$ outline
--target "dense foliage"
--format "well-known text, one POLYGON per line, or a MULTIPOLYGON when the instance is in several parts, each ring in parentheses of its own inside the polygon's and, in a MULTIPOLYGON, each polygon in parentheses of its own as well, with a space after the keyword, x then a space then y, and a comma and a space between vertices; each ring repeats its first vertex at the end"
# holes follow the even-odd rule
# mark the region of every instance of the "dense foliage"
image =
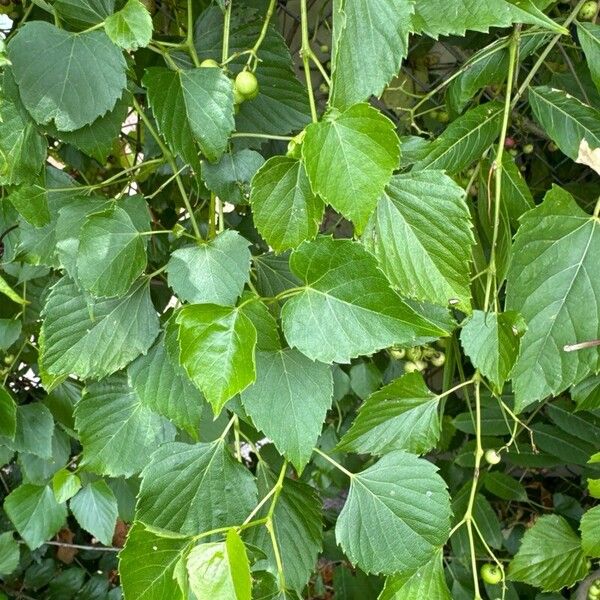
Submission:
POLYGON ((5 39, 0 48, 0 266, 0 466, 0 598, 106 600, 327 600, 546 600, 600 598, 600 233, 600 28, 596 1, 506 0, 2 0, 5 39))

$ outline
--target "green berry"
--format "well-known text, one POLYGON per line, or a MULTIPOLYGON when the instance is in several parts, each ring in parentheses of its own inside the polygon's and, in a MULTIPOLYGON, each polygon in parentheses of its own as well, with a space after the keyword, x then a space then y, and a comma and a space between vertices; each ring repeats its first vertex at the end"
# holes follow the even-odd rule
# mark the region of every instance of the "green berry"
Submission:
POLYGON ((501 462, 501 458, 500 454, 493 449, 488 449, 485 453, 484 457, 487 463, 491 465, 496 465, 500 463, 501 462))
POLYGON ((422 355, 423 355, 422 352, 421 348, 417 346, 417 347, 410 348, 406 350, 406 358, 410 361, 416 362, 417 360, 421 359, 422 355))
POLYGON ((499 584, 502 580, 502 573, 499 567, 491 563, 485 563, 481 568, 480 573, 482 578, 484 582, 490 585, 495 585, 499 584))
POLYGON ((450 119, 449 114, 447 111, 441 110, 442 111, 437 111, 436 120, 441 123, 443 124, 448 123, 450 119))
POLYGON ((411 373, 419 371, 418 365, 414 362, 410 361, 407 361, 404 365, 404 372, 407 373, 411 373))
POLYGON ((524 154, 532 154, 534 151, 534 145, 532 144, 525 144, 522 149, 524 154))
POLYGON ((445 364, 446 356, 443 352, 440 352, 433 355, 430 360, 431 364, 436 367, 440 367, 444 365, 445 364))
POLYGON ((200 63, 200 67, 205 68, 220 68, 219 64, 216 60, 212 59, 205 59, 200 63))
POLYGON ((325 54, 330 52, 330 47, 326 44, 322 44, 320 47, 320 51, 325 54))
POLYGON ((392 348, 390 352, 391 357, 396 360, 400 360, 404 358, 406 354, 406 350, 404 349, 392 348))
POLYGON ((579 11, 578 16, 579 21, 591 21, 595 18, 598 11, 598 3, 594 0, 589 0, 585 2, 579 11))
POLYGON ((258 93, 258 82, 254 73, 247 71, 242 71, 235 77, 235 87, 238 92, 247 99, 253 99, 258 93))
POLYGON ((237 106, 244 102, 247 98, 239 92, 235 86, 234 87, 233 92, 234 104, 237 106))

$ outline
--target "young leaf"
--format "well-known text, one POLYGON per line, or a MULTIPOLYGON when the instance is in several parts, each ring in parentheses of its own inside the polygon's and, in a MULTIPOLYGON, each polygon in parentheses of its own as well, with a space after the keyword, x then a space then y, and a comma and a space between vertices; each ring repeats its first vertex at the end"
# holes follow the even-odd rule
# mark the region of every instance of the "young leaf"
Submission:
MULTIPOLYGON (((273 530, 281 557, 286 586, 294 590, 302 590, 309 580, 311 574, 315 568, 317 557, 322 547, 322 511, 320 498, 312 487, 300 481, 285 478, 272 515, 273 530)), ((248 542, 264 551, 267 556, 265 569, 272 571, 278 567, 271 539, 266 527, 256 527, 249 530, 246 538, 248 542)), ((276 483, 276 477, 264 464, 258 464, 257 475, 260 497, 265 497, 276 483)), ((257 514, 258 518, 266 517, 269 510, 269 503, 257 514)), ((265 564, 261 560, 255 567, 261 567, 265 564)))
POLYGON ((331 405, 333 390, 333 382, 330 366, 313 362, 295 349, 286 349, 268 352, 256 352, 256 366, 257 378, 254 384, 241 393, 241 401, 256 427, 264 432, 273 442, 279 451, 294 464, 300 473, 309 460, 320 433, 325 416, 331 405))
POLYGON ((529 101, 536 119, 550 137, 567 156, 573 160, 577 160, 583 139, 594 149, 600 147, 600 111, 584 104, 572 96, 563 91, 544 87, 530 87, 529 92, 529 101))
POLYGON ((416 570, 430 561, 446 541, 450 530, 450 501, 444 481, 437 473, 437 468, 428 461, 401 451, 397 451, 386 455, 372 466, 352 476, 349 495, 336 524, 336 538, 349 560, 366 572, 389 574, 416 570))
POLYGON ((581 520, 580 527, 582 542, 582 547, 585 555, 595 558, 600 558, 600 537, 598 533, 600 529, 600 506, 596 506, 586 511, 581 520))
POLYGON ((558 591, 565 587, 569 587, 584 577, 588 571, 585 556, 581 548, 581 542, 564 518, 554 515, 544 515, 538 519, 534 526, 525 533, 518 552, 509 565, 508 578, 512 580, 526 583, 541 588, 545 591, 558 591))
POLYGON ((20 558, 20 548, 18 543, 13 536, 13 532, 9 531, 0 534, 0 576, 4 577, 13 573, 17 569, 20 558))
POLYGON ((440 328, 423 317, 401 300, 391 289, 384 275, 377 267, 375 258, 360 245, 349 240, 337 240, 323 236, 312 242, 305 242, 291 254, 290 265, 292 270, 305 284, 300 293, 286 302, 282 311, 283 330, 289 344, 310 358, 324 362, 349 362, 352 358, 398 344, 410 346, 445 335, 440 328))
POLYGON ((227 306, 234 306, 250 276, 250 265, 251 255, 248 247, 250 243, 235 231, 227 230, 206 243, 183 247, 173 252, 167 265, 168 283, 182 301, 193 303, 211 303, 227 306))
POLYGON ((332 83, 331 104, 341 110, 368 99, 372 95, 379 96, 388 82, 399 72, 401 63, 408 51, 408 40, 414 7, 412 2, 397 3, 392 0, 337 0, 334 4, 334 59, 332 67, 332 83))
POLYGON ((141 523, 135 522, 129 531, 125 546, 119 555, 119 568, 124 595, 126 599, 145 600, 187 600, 175 578, 175 570, 189 544, 189 539, 172 535, 168 537, 148 531, 141 523))
POLYGON ((391 283, 402 295, 444 306, 452 305, 466 312, 470 311, 470 272, 471 250, 474 240, 471 230, 470 216, 463 189, 441 171, 423 171, 393 177, 379 203, 372 221, 372 228, 366 234, 366 242, 373 250, 382 269, 391 283))
POLYGON ((382 455, 395 450, 403 450, 417 454, 422 454, 432 449, 440 438, 441 426, 438 414, 439 397, 433 394, 427 387, 420 373, 410 373, 393 381, 371 395, 361 407, 351 427, 342 438, 337 448, 339 450, 382 455))
POLYGON ((511 372, 519 353, 519 341, 526 329, 525 321, 515 312, 499 313, 487 313, 483 311, 474 311, 461 331, 460 339, 465 352, 475 367, 494 384, 496 390, 500 393, 511 372))
POLYGON ((121 296, 126 293, 136 279, 145 269, 147 262, 145 243, 127 212, 117 205, 105 211, 93 214, 88 217, 81 228, 77 259, 78 278, 84 288, 97 297, 110 297, 121 296))
POLYGON ((250 200, 255 225, 262 236, 275 251, 279 252, 297 247, 302 241, 315 238, 318 232, 319 225, 323 217, 324 205, 322 200, 312 192, 303 163, 297 159, 281 156, 277 156, 268 160, 253 177, 250 200))
POLYGON ((31 550, 35 550, 58 532, 65 522, 67 515, 66 505, 57 503, 50 487, 27 484, 22 484, 11 492, 4 501, 4 510, 20 535, 25 541, 31 550))
POLYGON ((212 304, 197 304, 183 307, 176 317, 180 328, 179 339, 181 348, 180 353, 180 360, 193 382, 197 385, 213 408, 214 414, 218 415, 227 401, 253 383, 256 377, 254 357, 254 353, 257 337, 256 329, 247 315, 240 308, 219 306, 212 304))
POLYGON ((152 37, 153 25, 151 16, 145 6, 138 0, 127 0, 125 6, 115 13, 106 18, 104 22, 104 28, 109 38, 118 46, 127 50, 137 50, 138 48, 147 46, 150 42, 152 37))
POLYGON ((400 155, 398 138, 395 132, 393 122, 368 104, 357 104, 341 113, 335 110, 327 114, 322 122, 312 124, 307 128, 302 147, 302 154, 313 191, 334 208, 354 223, 359 232, 364 228, 394 170, 398 165, 400 155))
POLYGON ((82 485, 80 479, 77 475, 66 468, 62 468, 55 473, 52 480, 52 486, 55 498, 58 503, 62 503, 72 498, 80 490, 82 485))
POLYGON ((134 284, 124 297, 117 299, 105 299, 94 301, 85 297, 68 277, 63 277, 54 286, 47 299, 43 313, 44 318, 40 336, 41 360, 45 371, 52 375, 75 374, 83 378, 101 378, 120 370, 139 355, 148 351, 158 333, 158 318, 150 297, 147 280, 141 280, 134 284))
POLYGON ((600 338, 600 324, 598 300, 600 296, 600 275, 596 258, 600 249, 599 221, 590 217, 578 207, 570 194, 555 186, 546 196, 544 202, 521 218, 521 226, 515 238, 513 260, 507 282, 507 309, 519 312, 529 327, 521 340, 521 351, 512 373, 517 410, 521 410, 528 405, 550 394, 555 394, 580 381, 597 367, 597 349, 591 348, 565 353, 564 345, 600 338))
POLYGON ((8 54, 13 66, 13 71, 23 103, 36 122, 44 125, 53 119, 58 130, 72 131, 87 125, 113 108, 121 96, 126 85, 126 64, 121 52, 102 31, 72 33, 43 21, 31 21, 20 27, 8 45, 8 54))
POLYGON ((468 166, 475 160, 480 158, 484 152, 495 140, 499 134, 503 105, 498 102, 491 102, 479 106, 468 111, 450 124, 430 146, 430 150, 426 157, 416 163, 413 168, 416 171, 424 169, 442 169, 452 174, 461 171, 468 166))
POLYGON ((128 385, 126 378, 122 373, 88 386, 83 397, 78 403, 75 410, 75 427, 78 432, 83 449, 83 463, 90 470, 115 477, 120 476, 129 477, 142 469, 147 461, 147 457, 156 446, 175 437, 174 427, 169 422, 142 405, 135 393, 128 385))
POLYGON ((102 543, 107 546, 111 545, 118 513, 117 501, 113 493, 104 480, 98 480, 84 486, 70 501, 69 505, 71 510, 81 527, 90 533, 102 543))
POLYGON ((216 600, 250 600, 252 583, 248 559, 245 547, 243 543, 235 529, 229 529, 225 542, 200 544, 192 549, 187 558, 187 569, 190 587, 193 593, 199 598, 210 598, 216 600))
POLYGON ((5 387, 0 387, 0 436, 4 436, 14 440, 16 431, 17 421, 17 406, 10 392, 5 387))
POLYGON ((196 142, 206 158, 212 162, 217 161, 226 150, 229 136, 234 129, 233 108, 233 90, 231 82, 220 69, 201 68, 175 71, 160 67, 154 67, 146 70, 142 81, 148 92, 148 98, 158 125, 159 130, 174 151, 196 168, 198 164, 196 142))
POLYGON ((221 439, 211 444, 201 444, 190 445, 176 442, 164 444, 152 454, 151 459, 142 473, 142 480, 136 512, 139 520, 153 527, 189 535, 195 535, 218 528, 241 524, 257 504, 257 488, 252 474, 233 458, 221 439), (220 500, 217 508, 213 504, 215 497, 220 500))

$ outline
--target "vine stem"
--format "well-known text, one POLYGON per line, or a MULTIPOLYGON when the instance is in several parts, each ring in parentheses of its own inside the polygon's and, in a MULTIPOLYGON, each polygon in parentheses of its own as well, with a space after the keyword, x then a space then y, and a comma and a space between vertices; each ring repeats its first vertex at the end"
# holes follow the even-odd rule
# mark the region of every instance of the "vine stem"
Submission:
POLYGON ((260 33, 253 47, 248 51, 249 55, 247 62, 248 67, 254 58, 255 63, 253 71, 257 68, 258 58, 257 54, 267 34, 269 24, 274 13, 277 2, 277 0, 270 0, 260 33))
POLYGON ((354 479, 354 474, 348 470, 328 455, 315 446, 312 450, 321 456, 339 470, 351 479, 354 479))
POLYGON ((133 97, 133 103, 136 110, 149 132, 156 141, 165 158, 171 167, 181 196, 189 215, 193 230, 198 240, 202 239, 198 225, 189 199, 178 170, 174 159, 171 153, 158 134, 139 103, 135 97, 133 97))
POLYGON ((600 197, 599 197, 596 203, 593 213, 593 217, 595 218, 599 218, 600 214, 600 197))
POLYGON ((511 100, 514 83, 520 36, 520 25, 516 25, 511 40, 509 47, 509 65, 506 95, 501 133, 498 145, 497 155, 492 167, 495 171, 494 223, 490 259, 487 276, 485 293, 484 310, 487 311, 489 307, 492 284, 496 282, 496 248, 498 241, 500 217, 500 212, 502 188, 502 174, 503 168, 502 164, 505 144, 511 112, 511 100))
POLYGON ((274 487, 274 491, 269 509, 265 526, 269 533, 274 552, 275 560, 278 572, 279 585, 281 592, 286 589, 284 572, 281 554, 273 525, 273 516, 277 502, 283 488, 283 484, 287 467, 287 461, 284 461, 277 481, 274 487))
MULTIPOLYGON (((86 545, 74 544, 56 541, 47 541, 42 545, 48 545, 53 546, 70 548, 75 549, 88 550, 108 552, 120 552, 121 548, 116 547, 104 546, 98 546, 86 545)), ((21 544, 25 544, 26 542, 22 540, 17 540, 21 544)))
POLYGON ((307 0, 301 0, 301 33, 302 43, 300 52, 303 63, 312 120, 313 122, 317 122, 318 118, 310 70, 310 65, 311 53, 310 42, 308 32, 308 19, 307 0))
POLYGON ((230 28, 231 22, 232 4, 233 0, 225 0, 225 9, 223 31, 222 59, 222 63, 226 63, 229 53, 229 46, 230 28))
POLYGON ((193 16, 193 0, 187 0, 187 26, 186 45, 189 53, 196 67, 200 67, 200 63, 194 43, 193 16))

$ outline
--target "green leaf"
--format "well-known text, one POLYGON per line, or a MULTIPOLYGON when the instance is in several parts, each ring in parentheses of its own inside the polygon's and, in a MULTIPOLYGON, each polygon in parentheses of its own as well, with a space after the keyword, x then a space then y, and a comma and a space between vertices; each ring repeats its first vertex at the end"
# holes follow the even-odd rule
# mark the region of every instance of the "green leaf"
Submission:
MULTIPOLYGON (((259 86, 259 95, 253 100, 242 103, 236 116, 236 129, 241 132, 268 134, 286 134, 303 128, 310 120, 310 115, 307 92, 296 76, 295 67, 287 45, 281 34, 272 26, 268 26, 263 40, 257 52, 259 64, 256 74, 259 86)), ((216 7, 210 7, 201 14, 196 22, 194 36, 196 48, 200 59, 211 58, 221 62, 224 26, 223 19, 223 11, 216 7)), ((229 45, 230 57, 253 47, 263 28, 264 16, 244 10, 235 11, 235 4, 229 32, 229 45)), ((236 74, 246 65, 247 58, 244 54, 226 65, 236 74)))
POLYGON ((185 600, 184 595, 175 578, 175 570, 189 543, 189 539, 175 536, 166 537, 158 535, 145 529, 141 523, 135 522, 129 532, 125 546, 119 555, 119 569, 124 596, 128 599, 143 600, 185 600))
POLYGON ((145 356, 141 356, 128 366, 128 375, 130 383, 140 399, 141 404, 153 411, 171 420, 174 424, 183 429, 193 438, 197 440, 203 408, 205 404, 204 399, 199 391, 190 381, 178 360, 177 328, 169 327, 166 334, 145 356), (166 347, 167 343, 171 345, 173 352, 168 352, 166 347))
POLYGON ((18 304, 23 305, 27 304, 27 301, 14 291, 10 285, 6 281, 3 277, 0 276, 0 294, 4 295, 14 302, 18 304))
POLYGON ((201 68, 173 71, 166 68, 153 67, 146 70, 142 81, 148 92, 148 98, 160 132, 174 151, 196 168, 198 164, 196 142, 206 158, 212 162, 218 160, 227 148, 228 138, 234 127, 233 112, 234 108, 232 83, 220 69, 201 68))
POLYGON ((137 518, 148 525, 159 529, 191 535, 195 535, 219 528, 241 524, 257 504, 257 488, 252 474, 233 458, 221 439, 211 444, 202 443, 191 445, 175 442, 165 444, 153 453, 149 462, 142 473, 142 481, 137 503, 137 518), (219 498, 217 509, 214 504, 215 498, 219 498))
POLYGON ((479 310, 474 312, 463 327, 460 337, 465 354, 469 357, 472 363, 495 387, 499 393, 509 377, 519 353, 519 341, 526 329, 526 325, 520 315, 514 312, 500 313, 487 313, 479 310))
POLYGON ((250 259, 249 242, 235 231, 227 229, 208 242, 184 247, 174 251, 167 265, 168 283, 181 300, 192 303, 211 303, 227 306, 234 306, 250 277, 250 259))
POLYGON ((345 363, 358 356, 372 353, 395 344, 410 346, 447 334, 412 309, 391 290, 388 282, 377 266, 375 258, 360 245, 351 241, 322 237, 313 242, 305 242, 291 254, 290 268, 305 284, 300 293, 286 302, 282 312, 283 330, 288 343, 313 360, 345 363))
POLYGON ((89 386, 75 408, 75 427, 79 435, 83 451, 83 464, 90 470, 106 475, 128 477, 140 471, 147 462, 147 457, 158 445, 175 437, 175 430, 170 423, 141 404, 136 394, 128 385, 126 378, 123 374, 119 374, 89 386))
POLYGON ((181 348, 180 353, 180 360, 193 382, 197 385, 213 408, 214 414, 218 415, 227 401, 253 383, 256 375, 254 353, 257 337, 256 329, 249 318, 240 308, 218 306, 211 303, 184 306, 177 315, 177 322, 180 326, 179 340, 181 348))
POLYGON ((431 560, 422 567, 412 573, 397 575, 388 578, 384 588, 377 600, 421 600, 425 599, 452 600, 451 594, 447 586, 442 561, 442 552, 438 552, 431 560))
POLYGON ((310 459, 314 447, 318 439, 327 412, 331 405, 333 390, 333 381, 330 367, 312 361, 293 348, 268 352, 256 352, 256 383, 242 392, 241 399, 245 409, 255 425, 259 429, 272 441, 280 452, 293 463, 300 473, 310 459))
MULTIPOLYGON (((302 590, 308 582, 316 564, 318 555, 322 548, 322 503, 315 489, 301 481, 285 478, 272 515, 273 529, 280 553, 286 585, 291 589, 302 590)), ((266 527, 258 527, 248 530, 247 541, 265 552, 267 560, 258 562, 254 568, 263 567, 273 573, 277 573, 277 564, 271 539, 266 527)), ((258 464, 257 475, 260 496, 264 498, 276 483, 276 476, 263 464, 258 464)), ((257 518, 267 517, 269 508, 268 504, 258 513, 257 518)))
POLYGON ((268 160, 253 177, 250 201, 252 206, 254 223, 259 232, 268 244, 278 252, 297 247, 303 240, 316 238, 320 223, 323 217, 324 205, 322 200, 312 192, 304 166, 301 161, 283 156, 277 156, 268 160))
POLYGON ((18 542, 14 538, 12 532, 8 531, 0 534, 0 576, 7 576, 14 572, 18 568, 20 557, 20 550, 18 542))
POLYGON ((67 277, 63 277, 52 289, 47 299, 43 313, 44 318, 40 336, 41 358, 44 370, 53 375, 66 375, 75 374, 83 378, 102 378, 123 368, 140 354, 147 352, 158 334, 158 318, 150 297, 147 280, 142 280, 134 284, 124 297, 117 299, 105 299, 94 301, 81 294, 74 283, 67 277))
POLYGON ((74 25, 82 27, 99 24, 112 14, 114 10, 114 0, 56 0, 53 6, 60 17, 74 25))
POLYGON ((337 450, 382 455, 394 450, 403 450, 417 454, 422 454, 432 449, 440 438, 441 426, 438 414, 439 398, 428 389, 420 373, 411 373, 393 381, 380 390, 373 393, 361 407, 355 420, 338 445, 337 450))
MULTIPOLYGON (((501 200, 503 207, 505 207, 511 223, 514 229, 518 228, 519 220, 522 215, 529 210, 535 207, 535 203, 531 192, 512 156, 504 152, 502 162, 502 193, 501 200)), ((488 174, 491 163, 485 162, 482 172, 488 174)))
POLYGON ((17 421, 17 406, 10 392, 5 387, 0 387, 0 436, 4 436, 9 438, 14 439, 16 431, 17 421))
POLYGON ((408 52, 408 40, 414 8, 412 1, 400 3, 390 0, 337 0, 334 4, 334 13, 333 17, 335 46, 332 64, 332 83, 331 104, 341 110, 368 99, 371 95, 380 96, 385 86, 400 70, 401 62, 408 52))
POLYGON ((529 88, 529 101, 535 117, 545 131, 558 146, 563 153, 573 160, 578 159, 581 142, 585 139, 591 148, 600 148, 600 111, 584 104, 572 96, 563 91, 543 86, 529 88))
POLYGON ((549 16, 545 15, 537 5, 540 4, 540 0, 506 0, 511 5, 510 9, 513 21, 519 23, 535 25, 557 34, 564 35, 568 35, 570 30, 552 20, 549 16))
POLYGON ((62 468, 55 473, 52 480, 52 487, 57 502, 61 503, 65 502, 74 496, 81 488, 81 480, 77 475, 66 468, 62 468))
POLYGON ((382 269, 391 283, 402 295, 444 306, 452 305, 466 312, 470 312, 470 275, 471 247, 474 242, 469 210, 465 201, 465 191, 441 171, 424 171, 393 177, 378 205, 369 230, 365 233, 366 242, 375 254, 382 269))
POLYGON ((580 527, 583 551, 585 555, 595 558, 600 558, 600 538, 599 534, 600 528, 600 506, 596 506, 585 512, 581 520, 580 527))
POLYGON ((188 556, 186 564, 191 591, 199 598, 210 598, 216 600, 250 600, 252 583, 248 559, 245 547, 239 535, 234 529, 230 529, 224 542, 200 544, 192 549, 188 556))
POLYGON ((111 545, 118 514, 117 501, 113 493, 104 480, 97 480, 83 487, 70 501, 69 506, 74 516, 82 528, 89 532, 103 544, 107 546, 111 545))
POLYGON ((431 560, 447 540, 450 529, 450 500, 444 481, 437 473, 437 468, 428 461, 401 451, 397 451, 386 455, 372 466, 352 476, 349 495, 336 524, 336 539, 351 562, 366 572, 390 574, 418 569, 431 560))
POLYGON ((137 50, 138 48, 147 46, 150 42, 152 37, 153 27, 152 19, 146 7, 138 0, 128 0, 122 9, 106 18, 104 22, 104 28, 109 38, 118 46, 127 50, 137 50))
POLYGON ((32 21, 20 27, 8 45, 8 53, 22 101, 29 112, 38 123, 43 124, 53 120, 59 130, 72 131, 90 123, 113 108, 122 94, 126 84, 126 63, 118 48, 114 46, 104 32, 93 31, 77 34, 68 32, 44 21, 32 21))
POLYGON ((77 268, 79 279, 85 289, 97 297, 112 297, 124 295, 139 275, 144 271, 147 263, 145 244, 143 239, 126 211, 117 205, 103 212, 95 213, 88 217, 81 228, 77 260, 77 268))
POLYGON ((587 65, 591 72, 592 79, 600 92, 600 26, 594 23, 581 22, 577 22, 577 29, 579 42, 587 60, 587 65))
MULTIPOLYGON (((21 335, 22 325, 21 321, 17 319, 0 319, 0 350, 7 350, 18 340, 20 335, 21 335)), ((2 432, 1 424, 0 427, 0 435, 4 435, 2 432)), ((0 390, 0 397, 2 393, 0 390)), ((0 417, 1 420, 4 417, 0 417)))
POLYGON ((28 484, 22 484, 8 495, 4 502, 4 510, 20 535, 25 541, 31 550, 35 550, 57 533, 64 524, 67 516, 67 511, 65 506, 56 502, 53 492, 49 486, 39 486, 28 484))
POLYGON ((52 438, 54 431, 54 421, 52 415, 46 406, 38 402, 16 406, 16 427, 14 431, 14 435, 0 440, 0 442, 17 452, 23 452, 37 456, 44 459, 52 459, 52 438))
POLYGON ((577 405, 576 410, 580 411, 585 410, 595 410, 600 408, 600 376, 595 376, 584 380, 571 389, 571 397, 577 405))
POLYGON ((323 121, 311 124, 307 129, 302 146, 302 154, 311 187, 326 202, 354 223, 359 232, 364 228, 394 170, 398 165, 400 153, 399 142, 393 123, 386 117, 368 104, 358 104, 341 113, 335 110, 328 113, 323 121))
POLYGON ((218 163, 202 162, 202 176, 207 187, 212 191, 223 201, 238 204, 246 202, 250 193, 250 182, 255 174, 264 162, 264 158, 257 152, 245 148, 236 152, 224 154, 218 163))
POLYGON ((545 591, 558 591, 565 587, 570 587, 585 576, 588 571, 585 555, 582 550, 580 541, 564 518, 554 515, 544 515, 537 520, 533 527, 525 532, 518 552, 509 565, 508 578, 513 581, 523 582, 541 588, 545 591))
POLYGON ((555 394, 580 381, 596 368, 599 355, 594 348, 565 353, 564 345, 600 338, 600 323, 598 299, 600 295, 600 276, 597 257, 600 251, 600 235, 598 220, 590 217, 581 210, 570 195, 560 188, 554 187, 546 196, 542 204, 522 217, 520 227, 515 238, 512 263, 507 282, 507 309, 519 312, 526 321, 528 329, 521 340, 521 351, 512 373, 517 410, 521 410, 528 405, 550 394, 555 394))
POLYGON ((483 481, 486 490, 501 499, 515 501, 527 502, 528 498, 526 489, 521 483, 514 478, 499 471, 493 471, 485 474, 483 481))
POLYGON ((539 423, 532 427, 535 443, 538 448, 547 453, 560 459, 560 463, 569 464, 586 465, 590 457, 596 449, 595 445, 584 440, 577 436, 566 433, 557 427, 549 424, 539 423))
POLYGON ((413 168, 416 171, 424 169, 442 169, 452 174, 460 172, 474 161, 481 158, 485 151, 496 139, 499 134, 503 108, 503 104, 498 102, 491 102, 471 109, 454 121, 434 140, 426 157, 416 163, 413 168))
POLYGON ((20 215, 28 222, 35 227, 42 227, 50 222, 51 216, 48 208, 47 191, 40 183, 25 184, 16 189, 9 194, 8 198, 20 215))

